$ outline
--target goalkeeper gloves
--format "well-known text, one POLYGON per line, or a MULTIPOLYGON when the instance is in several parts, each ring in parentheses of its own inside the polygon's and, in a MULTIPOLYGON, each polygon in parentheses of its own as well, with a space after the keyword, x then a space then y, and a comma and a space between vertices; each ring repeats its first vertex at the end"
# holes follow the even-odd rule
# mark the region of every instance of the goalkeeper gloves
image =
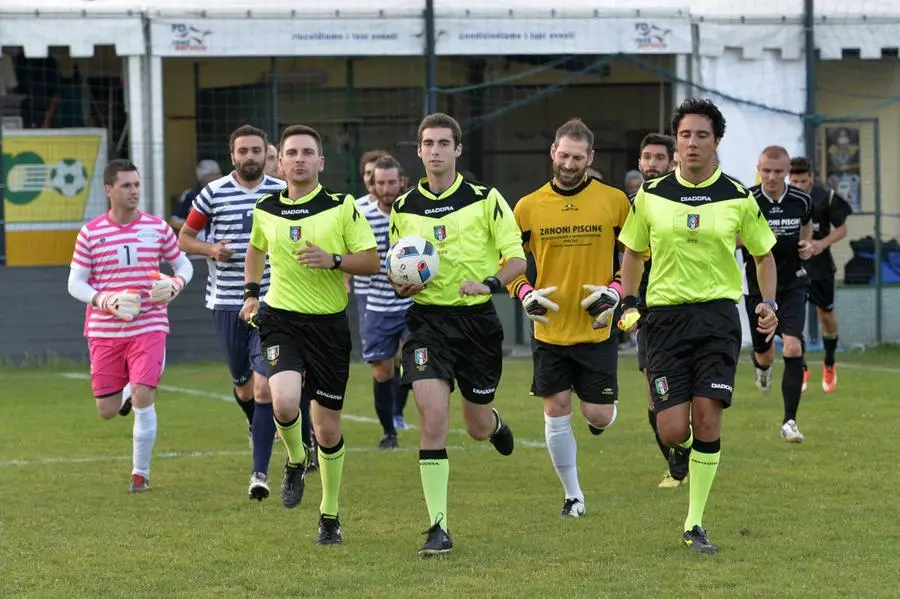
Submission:
POLYGON ((171 301, 180 293, 184 286, 183 280, 178 277, 171 277, 158 272, 151 272, 150 277, 154 280, 149 293, 151 301, 159 303, 167 303, 171 301))
POLYGON ((546 324, 549 322, 547 315, 548 311, 559 312, 559 305, 546 298, 557 290, 557 287, 550 287, 539 289, 535 289, 531 286, 526 284, 521 287, 518 293, 519 298, 528 317, 531 321, 546 324))
POLYGON ((609 286, 583 285, 583 288, 590 294, 580 302, 582 308, 586 310, 593 320, 595 328, 604 328, 609 326, 614 312, 619 303, 620 299, 619 286, 614 283, 609 286))
POLYGON ((95 301, 95 306, 102 311, 107 312, 124 321, 132 321, 140 313, 141 305, 140 293, 136 290, 130 289, 129 290, 113 292, 103 292, 98 295, 95 301))

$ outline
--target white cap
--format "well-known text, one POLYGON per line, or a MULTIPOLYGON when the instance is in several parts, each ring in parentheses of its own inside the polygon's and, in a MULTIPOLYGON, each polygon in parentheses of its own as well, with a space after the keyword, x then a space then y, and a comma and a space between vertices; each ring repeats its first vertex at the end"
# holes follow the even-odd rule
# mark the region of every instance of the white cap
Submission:
POLYGON ((201 160, 198 164, 196 171, 198 181, 208 175, 215 174, 221 175, 221 170, 217 162, 213 160, 201 160))

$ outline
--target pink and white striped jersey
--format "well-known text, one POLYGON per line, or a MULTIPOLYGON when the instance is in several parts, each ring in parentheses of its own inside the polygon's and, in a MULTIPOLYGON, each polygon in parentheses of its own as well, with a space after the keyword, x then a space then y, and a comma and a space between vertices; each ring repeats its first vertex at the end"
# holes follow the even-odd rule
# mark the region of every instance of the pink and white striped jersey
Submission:
POLYGON ((154 331, 169 332, 167 304, 151 302, 149 296, 152 280, 149 273, 158 272, 161 260, 171 263, 181 255, 173 229, 160 218, 141 212, 139 218, 131 224, 123 226, 110 219, 107 214, 99 216, 82 227, 77 237, 71 267, 90 270, 88 284, 99 292, 120 291, 131 289, 139 290, 141 295, 141 312, 132 322, 125 322, 88 304, 86 310, 84 337, 123 338, 154 331))

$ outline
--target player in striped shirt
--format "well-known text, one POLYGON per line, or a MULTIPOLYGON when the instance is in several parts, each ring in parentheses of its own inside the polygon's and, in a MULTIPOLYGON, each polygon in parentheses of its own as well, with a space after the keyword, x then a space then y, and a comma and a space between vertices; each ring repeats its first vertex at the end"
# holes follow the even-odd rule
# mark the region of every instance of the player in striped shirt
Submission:
POLYGON ((396 428, 406 428, 402 416, 410 387, 399 385, 400 376, 396 361, 402 343, 408 335, 405 320, 406 311, 412 303, 412 299, 398 296, 388 280, 385 261, 390 248, 389 235, 389 223, 391 207, 400 194, 403 169, 396 159, 388 155, 376 161, 374 176, 374 194, 376 201, 368 207, 364 214, 375 235, 381 268, 380 273, 371 277, 366 309, 366 318, 361 333, 363 341, 363 357, 372 367, 375 410, 385 434, 379 443, 381 449, 397 448, 396 428))
MULTIPOLYGON (((253 455, 253 464, 248 492, 249 498, 261 500, 269 496, 267 476, 275 433, 271 399, 259 345, 258 331, 239 318, 239 312, 243 304, 244 263, 252 225, 253 210, 258 199, 281 191, 285 186, 285 182, 265 174, 266 158, 269 144, 265 131, 250 125, 242 125, 231 134, 229 143, 234 171, 210 183, 198 195, 179 235, 179 246, 188 253, 206 255, 209 269, 206 291, 206 307, 212 310, 216 330, 225 351, 234 388, 232 394, 246 416, 253 455), (197 240, 197 232, 208 229, 207 242, 197 240)), ((269 270, 267 265, 262 278, 262 294, 269 286, 269 270)))
POLYGON ((100 416, 108 420, 118 413, 127 414, 121 392, 130 382, 134 415, 133 436, 133 464, 130 493, 149 491, 150 462, 157 431, 157 421, 154 403, 156 390, 162 374, 166 339, 169 329, 167 306, 191 279, 194 267, 178 247, 174 232, 164 220, 139 211, 140 179, 136 166, 126 160, 112 160, 103 172, 104 189, 110 203, 109 211, 84 225, 77 236, 68 281, 69 294, 87 305, 84 331, 89 347, 92 389, 100 416), (159 273, 160 260, 166 260, 174 269, 173 278, 159 273))
MULTIPOLYGON (((361 176, 367 191, 367 194, 356 199, 356 203, 361 213, 365 213, 375 202, 374 179, 375 164, 381 158, 389 154, 384 150, 378 149, 365 152, 360 159, 359 167, 361 176)), ((365 352, 363 332, 367 306, 367 296, 371 282, 371 276, 345 275, 345 284, 349 286, 347 291, 352 291, 357 308, 358 326, 360 336, 363 347, 361 351, 365 352)))

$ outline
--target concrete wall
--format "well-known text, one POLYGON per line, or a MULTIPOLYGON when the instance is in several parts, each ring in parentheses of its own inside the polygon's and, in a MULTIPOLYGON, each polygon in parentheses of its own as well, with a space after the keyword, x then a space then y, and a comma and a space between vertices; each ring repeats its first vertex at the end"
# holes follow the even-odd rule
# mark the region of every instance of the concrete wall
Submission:
MULTIPOLYGON (((0 268, 0 287, 3 291, 4 314, 0 321, 0 363, 44 362, 57 358, 87 363, 87 344, 82 335, 84 307, 66 292, 67 267, 0 268)), ((221 361, 223 355, 213 328, 211 313, 204 307, 203 298, 205 286, 206 268, 204 261, 194 261, 195 278, 179 299, 170 306, 172 329, 167 346, 167 360, 171 363, 195 361, 221 361)), ((841 343, 845 348, 860 344, 871 344, 875 341, 874 290, 868 287, 846 287, 838 289, 836 305, 841 329, 841 343)), ((509 296, 497 295, 494 301, 504 325, 506 346, 516 345, 517 318, 527 340, 529 330, 528 321, 509 296)), ((890 316, 900 304, 900 286, 885 289, 883 309, 883 341, 900 342, 900 321, 890 316)), ((359 359, 356 308, 351 304, 350 322, 353 333, 355 358, 359 359)))
MULTIPOLYGON (((0 267, 0 286, 3 290, 4 316, 0 325, 0 362, 44 361, 56 357, 86 364, 88 357, 87 342, 83 335, 83 327, 85 306, 70 296, 67 291, 68 267, 40 267, 8 268, 0 267)), ((167 361, 172 362, 203 360, 218 360, 222 354, 213 330, 211 313, 204 306, 203 301, 207 269, 204 261, 194 260, 195 276, 193 281, 170 307, 171 332, 167 346, 167 361)))

